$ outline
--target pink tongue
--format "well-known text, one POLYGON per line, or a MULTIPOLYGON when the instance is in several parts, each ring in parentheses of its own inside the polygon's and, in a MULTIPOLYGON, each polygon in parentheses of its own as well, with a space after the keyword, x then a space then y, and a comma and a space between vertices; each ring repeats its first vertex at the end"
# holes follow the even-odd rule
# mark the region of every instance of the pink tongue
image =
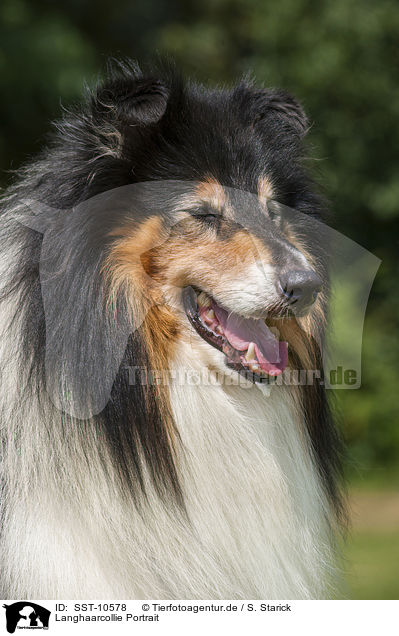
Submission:
POLYGON ((268 373, 273 372, 277 375, 287 366, 288 358, 288 354, 287 343, 278 341, 274 334, 269 330, 263 320, 258 320, 250 318, 245 319, 235 314, 229 314, 215 303, 212 306, 216 316, 222 327, 226 338, 234 348, 240 351, 246 351, 250 343, 254 341, 256 355, 262 369, 268 373))

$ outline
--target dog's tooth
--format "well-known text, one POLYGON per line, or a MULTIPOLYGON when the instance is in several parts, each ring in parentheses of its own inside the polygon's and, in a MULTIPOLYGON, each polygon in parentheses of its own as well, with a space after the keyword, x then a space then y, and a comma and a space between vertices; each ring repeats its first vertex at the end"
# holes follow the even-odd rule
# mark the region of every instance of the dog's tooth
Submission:
POLYGON ((245 356, 246 360, 249 361, 256 359, 255 350, 255 346, 253 342, 250 342, 247 352, 245 356))
POLYGON ((218 324, 215 328, 215 332, 222 335, 224 334, 224 332, 220 324, 218 324))
POLYGON ((214 320, 215 318, 215 314, 213 309, 209 309, 206 314, 207 316, 210 320, 214 320))

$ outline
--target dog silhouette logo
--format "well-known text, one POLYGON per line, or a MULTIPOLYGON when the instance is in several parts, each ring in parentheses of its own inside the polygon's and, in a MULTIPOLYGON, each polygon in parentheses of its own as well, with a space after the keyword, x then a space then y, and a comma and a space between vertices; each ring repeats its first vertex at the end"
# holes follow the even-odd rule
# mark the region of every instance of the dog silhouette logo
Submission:
POLYGON ((49 621, 51 612, 47 609, 37 604, 27 601, 20 601, 9 605, 5 604, 3 606, 6 611, 6 628, 9 633, 14 633, 16 629, 48 629, 49 621))

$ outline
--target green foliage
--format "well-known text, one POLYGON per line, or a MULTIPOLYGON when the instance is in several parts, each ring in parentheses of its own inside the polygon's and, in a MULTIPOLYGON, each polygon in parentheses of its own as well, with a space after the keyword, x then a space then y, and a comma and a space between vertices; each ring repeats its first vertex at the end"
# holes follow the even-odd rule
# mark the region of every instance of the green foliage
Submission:
POLYGON ((362 532, 356 531, 348 540, 344 567, 346 574, 346 592, 344 598, 363 600, 371 599, 397 600, 399 589, 397 570, 397 565, 399 557, 399 532, 362 532))
POLYGON ((371 295, 364 335, 363 388, 358 391, 339 391, 344 417, 344 431, 350 443, 354 459, 367 469, 399 462, 399 444, 396 389, 399 384, 399 348, 393 337, 399 322, 397 239, 399 226, 399 125, 399 92, 397 87, 399 8, 395 0, 337 0, 333 2, 310 0, 203 0, 199 3, 192 0, 114 0, 65 0, 61 3, 44 0, 2 0, 0 7, 0 76, 2 91, 0 103, 0 166, 3 170, 18 166, 22 159, 39 148, 49 120, 60 114, 60 99, 65 106, 81 94, 84 79, 91 81, 109 54, 144 59, 158 52, 172 54, 186 72, 206 82, 230 82, 251 70, 260 82, 288 89, 302 100, 313 123, 310 138, 317 161, 313 162, 335 214, 335 227, 361 244, 383 260, 371 295))
POLYGON ((66 16, 55 13, 43 13, 35 11, 30 3, 25 0, 3 0, 0 6, 0 75, 2 94, 0 102, 0 168, 5 169, 16 167, 27 154, 40 148, 40 136, 49 129, 49 121, 60 115, 60 101, 67 103, 79 96, 82 91, 84 77, 89 75, 94 69, 92 48, 86 44, 83 37, 66 16))

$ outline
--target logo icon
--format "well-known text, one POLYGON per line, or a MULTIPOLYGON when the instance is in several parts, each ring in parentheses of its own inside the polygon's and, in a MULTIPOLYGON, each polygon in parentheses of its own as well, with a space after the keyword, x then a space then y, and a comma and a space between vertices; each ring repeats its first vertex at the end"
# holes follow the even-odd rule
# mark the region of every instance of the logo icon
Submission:
POLYGON ((27 601, 20 601, 9 605, 5 604, 3 606, 6 611, 6 625, 7 631, 11 634, 15 632, 16 628, 21 629, 48 629, 49 621, 51 612, 47 609, 37 604, 27 601))

